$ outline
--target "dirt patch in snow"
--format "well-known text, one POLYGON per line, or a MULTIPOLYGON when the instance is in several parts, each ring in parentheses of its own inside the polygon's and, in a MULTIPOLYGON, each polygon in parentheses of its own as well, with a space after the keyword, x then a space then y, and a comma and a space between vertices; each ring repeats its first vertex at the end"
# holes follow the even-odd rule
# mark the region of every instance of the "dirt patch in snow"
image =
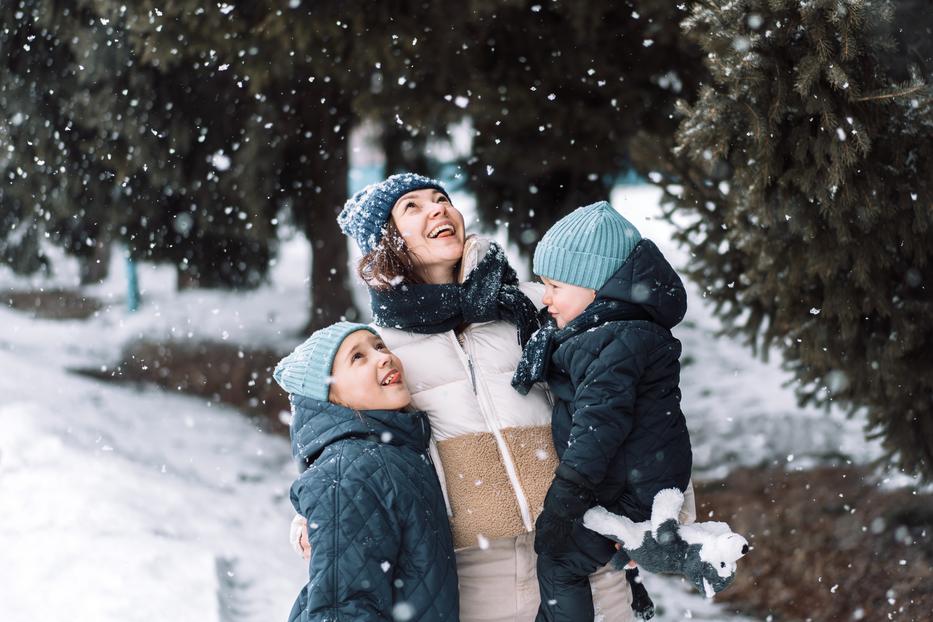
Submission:
POLYGON ((288 436, 287 418, 282 415, 290 410, 286 395, 272 379, 272 370, 284 354, 264 349, 246 349, 233 344, 218 342, 191 342, 138 340, 126 346, 118 363, 105 369, 82 369, 74 371, 97 378, 122 382, 139 382, 152 383, 170 390, 201 396, 213 401, 235 406, 258 420, 265 430, 288 436))
POLYGON ((798 472, 752 469, 739 469, 723 480, 697 486, 698 520, 722 520, 747 537, 753 549, 740 563, 736 583, 716 598, 746 611, 775 620, 932 620, 933 607, 933 495, 917 493, 912 489, 883 490, 867 469, 827 467, 798 472))
POLYGON ((47 290, 31 290, 27 291, 11 290, 0 292, 0 302, 13 309, 27 312, 36 318, 61 320, 86 319, 92 316, 104 306, 100 301, 75 290, 61 289, 51 289, 47 290))

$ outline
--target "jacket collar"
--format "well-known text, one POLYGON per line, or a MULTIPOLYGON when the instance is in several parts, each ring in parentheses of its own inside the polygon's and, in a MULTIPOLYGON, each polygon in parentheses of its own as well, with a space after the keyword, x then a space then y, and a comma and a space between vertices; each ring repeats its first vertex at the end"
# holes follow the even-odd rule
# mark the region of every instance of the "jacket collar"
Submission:
POLYGON ((686 312, 686 291, 679 276, 654 243, 644 238, 636 246, 626 260, 613 275, 596 293, 594 301, 576 318, 563 329, 556 330, 554 336, 556 346, 573 336, 609 321, 620 320, 648 320, 670 330, 682 320, 686 312))
POLYGON ((307 465, 314 461, 327 446, 340 440, 356 438, 370 440, 384 444, 409 447, 418 451, 426 451, 430 437, 430 427, 425 413, 396 410, 371 410, 355 411, 333 403, 302 396, 291 395, 293 417, 290 431, 293 456, 300 464, 307 465))

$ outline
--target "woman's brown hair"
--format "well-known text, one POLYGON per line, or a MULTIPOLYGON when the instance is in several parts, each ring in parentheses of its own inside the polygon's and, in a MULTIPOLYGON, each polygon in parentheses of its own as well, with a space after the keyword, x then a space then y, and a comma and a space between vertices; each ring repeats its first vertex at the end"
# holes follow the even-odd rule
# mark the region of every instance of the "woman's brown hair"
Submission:
POLYGON ((385 226, 382 239, 376 247, 360 259, 357 268, 358 274, 369 287, 380 290, 385 290, 402 283, 421 284, 425 281, 416 274, 416 260, 409 252, 399 229, 390 217, 385 226))

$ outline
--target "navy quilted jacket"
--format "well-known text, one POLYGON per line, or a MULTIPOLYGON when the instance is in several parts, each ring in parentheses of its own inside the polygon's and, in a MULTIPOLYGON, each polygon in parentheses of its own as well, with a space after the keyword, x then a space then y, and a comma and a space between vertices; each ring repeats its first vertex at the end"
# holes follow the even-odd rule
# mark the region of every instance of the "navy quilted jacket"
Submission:
POLYGON ((552 422, 555 446, 563 468, 571 468, 593 487, 601 504, 636 521, 648 520, 654 495, 665 487, 687 488, 692 466, 692 451, 685 419, 680 407, 681 395, 679 383, 681 345, 669 330, 681 321, 686 311, 686 293, 678 275, 651 241, 642 239, 626 261, 599 291, 591 305, 568 325, 554 334, 547 381, 556 399, 552 422))
POLYGON ((330 403, 292 395, 294 417, 291 430, 293 454, 307 468, 293 484, 290 497, 297 512, 307 518, 312 552, 309 571, 310 580, 291 610, 290 621, 404 620, 419 621, 458 621, 459 609, 458 586, 453 546, 443 496, 427 451, 431 431, 425 414, 396 411, 355 411, 330 403))

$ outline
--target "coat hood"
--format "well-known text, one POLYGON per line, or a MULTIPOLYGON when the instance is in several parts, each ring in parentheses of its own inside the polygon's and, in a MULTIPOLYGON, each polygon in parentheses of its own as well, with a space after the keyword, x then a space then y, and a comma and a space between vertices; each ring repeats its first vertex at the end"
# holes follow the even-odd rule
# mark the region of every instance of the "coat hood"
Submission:
POLYGON ((430 437, 430 428, 426 415, 422 412, 409 412, 397 410, 371 410, 355 411, 333 403, 302 396, 291 395, 293 416, 290 432, 293 456, 302 469, 314 461, 328 445, 344 439, 362 439, 390 445, 411 447, 417 451, 426 451, 430 437))
POLYGON ((627 259, 598 291, 594 302, 611 301, 623 304, 614 306, 625 311, 631 311, 632 319, 648 319, 668 329, 674 328, 683 318, 687 308, 685 288, 679 276, 654 243, 644 238, 635 247, 627 259))

